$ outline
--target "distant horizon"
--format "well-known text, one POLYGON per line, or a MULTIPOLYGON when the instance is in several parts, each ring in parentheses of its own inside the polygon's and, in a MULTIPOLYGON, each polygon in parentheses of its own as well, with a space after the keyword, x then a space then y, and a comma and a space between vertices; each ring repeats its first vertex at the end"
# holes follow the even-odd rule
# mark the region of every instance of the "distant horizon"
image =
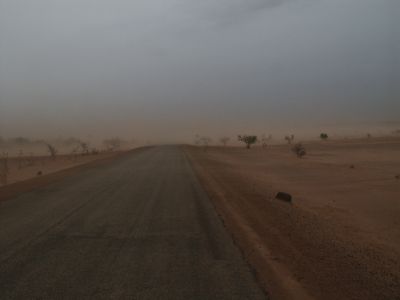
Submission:
POLYGON ((132 144, 176 144, 185 143, 192 144, 197 136, 211 137, 213 143, 218 145, 220 137, 227 137, 231 138, 230 142, 236 141, 237 135, 242 134, 256 135, 260 138, 263 135, 267 136, 271 134, 272 138, 271 143, 284 142, 284 136, 294 134, 298 139, 309 140, 318 140, 321 132, 327 133, 332 138, 361 138, 369 134, 375 137, 396 136, 393 131, 400 130, 400 122, 392 121, 375 123, 359 123, 358 126, 354 124, 330 125, 320 126, 300 126, 284 129, 271 126, 268 130, 245 130, 233 132, 205 132, 200 130, 186 137, 176 139, 172 139, 168 137, 155 139, 150 136, 140 137, 136 137, 121 133, 106 135, 85 134, 55 135, 40 135, 30 136, 25 134, 5 135, 0 134, 0 138, 7 139, 20 138, 18 137, 27 138, 33 141, 47 140, 49 141, 66 140, 70 138, 76 138, 85 141, 91 141, 97 145, 101 144, 104 139, 117 137, 132 144))

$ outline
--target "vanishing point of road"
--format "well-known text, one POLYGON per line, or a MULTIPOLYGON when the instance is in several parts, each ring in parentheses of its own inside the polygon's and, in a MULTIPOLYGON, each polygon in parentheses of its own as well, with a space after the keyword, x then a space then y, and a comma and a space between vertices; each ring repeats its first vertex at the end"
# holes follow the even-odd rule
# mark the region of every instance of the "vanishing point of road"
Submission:
POLYGON ((198 182, 184 153, 178 146, 163 146, 138 150, 109 162, 92 166, 45 186, 0 203, 0 299, 232 299, 264 299, 265 295, 258 286, 252 273, 220 221, 209 199, 198 182))

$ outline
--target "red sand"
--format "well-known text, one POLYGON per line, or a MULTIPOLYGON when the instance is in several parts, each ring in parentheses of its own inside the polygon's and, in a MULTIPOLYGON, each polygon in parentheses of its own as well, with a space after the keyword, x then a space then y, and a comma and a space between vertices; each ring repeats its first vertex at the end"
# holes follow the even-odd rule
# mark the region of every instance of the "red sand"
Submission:
POLYGON ((205 153, 201 148, 191 147, 185 148, 200 178, 226 225, 243 251, 245 256, 256 270, 260 280, 273 299, 306 299, 310 298, 339 299, 397 299, 400 293, 400 180, 395 178, 400 172, 400 139, 381 139, 316 142, 305 144, 308 155, 301 160, 295 156, 288 145, 274 146, 264 149, 257 147, 253 149, 210 147, 205 153), (279 190, 293 194, 293 204, 288 204, 273 198, 279 190))

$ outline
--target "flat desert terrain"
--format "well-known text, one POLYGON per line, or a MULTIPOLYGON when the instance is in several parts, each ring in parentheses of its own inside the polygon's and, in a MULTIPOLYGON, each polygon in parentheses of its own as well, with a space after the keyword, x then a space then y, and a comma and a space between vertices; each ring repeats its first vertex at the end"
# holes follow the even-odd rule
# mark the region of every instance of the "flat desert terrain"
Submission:
POLYGON ((400 138, 374 138, 370 139, 327 141, 303 143, 308 154, 300 159, 291 151, 292 145, 278 145, 265 148, 255 147, 249 150, 237 147, 208 147, 206 151, 199 147, 186 146, 185 150, 216 209, 249 263, 255 270, 259 281, 274 299, 400 299, 400 138), (291 204, 274 198, 277 192, 290 193, 293 197, 291 204))

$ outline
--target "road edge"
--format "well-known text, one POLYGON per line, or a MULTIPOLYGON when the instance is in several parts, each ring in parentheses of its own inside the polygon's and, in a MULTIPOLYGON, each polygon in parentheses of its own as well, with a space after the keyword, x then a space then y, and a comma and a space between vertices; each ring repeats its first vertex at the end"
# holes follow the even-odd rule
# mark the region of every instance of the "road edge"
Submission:
POLYGON ((231 235, 232 239, 242 254, 244 259, 248 264, 253 272, 259 285, 271 299, 290 300, 290 299, 307 300, 314 299, 281 263, 275 260, 268 248, 262 243, 260 237, 246 223, 241 216, 228 205, 229 200, 223 195, 223 191, 215 180, 206 175, 204 168, 195 160, 187 148, 188 146, 183 146, 182 149, 189 161, 199 182, 204 189, 228 233, 231 235))
POLYGON ((95 160, 85 163, 67 168, 51 173, 17 182, 4 186, 0 187, 0 203, 11 199, 31 191, 48 185, 59 181, 65 178, 73 175, 83 170, 91 168, 105 164, 119 158, 121 158, 136 152, 141 152, 144 150, 149 148, 149 146, 145 146, 122 152, 118 152, 113 155, 108 157, 95 160))

